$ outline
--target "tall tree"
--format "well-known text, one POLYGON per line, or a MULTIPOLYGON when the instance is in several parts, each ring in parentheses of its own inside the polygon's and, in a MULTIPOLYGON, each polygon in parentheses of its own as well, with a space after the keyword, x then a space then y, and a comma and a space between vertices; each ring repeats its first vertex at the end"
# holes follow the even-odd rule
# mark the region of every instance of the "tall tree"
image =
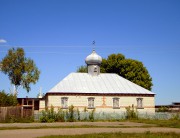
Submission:
POLYGON ((7 55, 2 59, 1 64, 1 71, 9 76, 11 83, 15 85, 16 91, 17 92, 18 87, 21 86, 29 92, 31 90, 30 85, 31 83, 35 84, 38 80, 39 78, 40 72, 36 66, 33 60, 29 58, 26 58, 25 55, 23 48, 16 48, 18 49, 13 48, 9 50, 7 55))
MULTIPOLYGON (((152 79, 146 68, 147 67, 144 67, 143 63, 139 61, 131 59, 126 59, 124 55, 120 54, 110 54, 107 59, 103 58, 102 60, 101 67, 101 72, 104 73, 115 73, 127 79, 132 82, 145 88, 149 90, 151 90, 153 85, 152 83, 152 79)), ((85 66, 80 66, 82 67, 78 69, 77 72, 87 72, 87 67, 85 66)))
POLYGON ((18 102, 17 100, 17 96, 12 94, 8 94, 4 92, 6 91, 3 90, 1 91, 0 92, 0 107, 3 106, 16 106, 18 102))

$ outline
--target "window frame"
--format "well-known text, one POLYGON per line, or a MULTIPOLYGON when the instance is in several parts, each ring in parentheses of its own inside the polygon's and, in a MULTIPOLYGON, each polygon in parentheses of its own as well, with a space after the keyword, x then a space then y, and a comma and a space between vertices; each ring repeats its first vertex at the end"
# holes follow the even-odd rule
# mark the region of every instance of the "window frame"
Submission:
POLYGON ((97 66, 94 66, 94 70, 93 71, 94 73, 98 72, 98 70, 97 66))
POLYGON ((135 99, 137 100, 137 109, 144 109, 143 104, 143 98, 139 98, 135 99), (139 101, 140 101, 140 102, 139 103, 139 101))
POLYGON ((93 97, 88 97, 88 109, 94 109, 95 107, 95 98, 93 97), (92 98, 92 102, 91 100, 92 98), (93 103, 90 103, 91 102, 93 103), (89 107, 89 105, 90 105, 90 106, 89 107), (92 105, 94 106, 91 106, 92 105))
POLYGON ((113 109, 120 109, 120 105, 119 100, 121 98, 115 97, 113 99, 113 109), (115 104, 115 100, 117 100, 118 106, 115 106, 116 102, 115 104))
POLYGON ((61 107, 62 109, 68 109, 68 97, 61 97, 61 107), (64 99, 66 102, 64 102, 64 99), (64 103, 63 102, 64 102, 64 103))

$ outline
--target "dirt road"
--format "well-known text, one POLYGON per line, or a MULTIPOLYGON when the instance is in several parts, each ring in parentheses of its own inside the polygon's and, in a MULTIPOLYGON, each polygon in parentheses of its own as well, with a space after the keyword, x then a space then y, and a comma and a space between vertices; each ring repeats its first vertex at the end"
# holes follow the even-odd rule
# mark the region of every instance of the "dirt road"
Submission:
POLYGON ((128 126, 132 126, 132 128, 56 128, 36 129, 25 129, 5 130, 0 130, 0 138, 33 138, 42 136, 53 135, 66 135, 85 134, 94 133, 113 132, 132 133, 141 133, 149 131, 152 132, 171 132, 180 133, 180 129, 174 128, 168 128, 154 127, 140 128, 138 127, 143 126, 145 125, 140 123, 122 122, 77 122, 73 123, 54 123, 46 124, 38 123, 24 124, 20 124, 18 125, 18 123, 12 124, 0 124, 0 127, 4 126, 8 127, 7 126, 11 127, 11 125, 13 126, 30 126, 32 127, 33 125, 37 127, 37 126, 46 125, 50 126, 51 125, 60 126, 66 125, 64 126, 77 125, 84 125, 88 124, 92 126, 96 126, 94 125, 101 126, 119 126, 121 125, 125 127, 128 126))
POLYGON ((129 122, 57 122, 55 123, 0 123, 0 127, 26 127, 24 128, 29 127, 40 127, 47 126, 51 127, 56 126, 130 126, 134 127, 139 126, 149 126, 150 124, 139 123, 129 122))

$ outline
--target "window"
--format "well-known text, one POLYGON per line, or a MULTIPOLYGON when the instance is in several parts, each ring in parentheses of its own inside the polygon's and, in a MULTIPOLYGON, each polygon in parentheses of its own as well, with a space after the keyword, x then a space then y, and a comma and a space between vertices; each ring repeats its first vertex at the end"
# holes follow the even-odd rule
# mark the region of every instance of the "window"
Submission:
POLYGON ((97 66, 94 66, 94 72, 97 72, 97 66))
POLYGON ((113 98, 113 108, 115 109, 119 109, 119 98, 113 98))
POLYGON ((94 99, 95 98, 92 97, 88 98, 88 108, 94 108, 94 99))
POLYGON ((94 71, 95 72, 97 72, 97 68, 95 66, 94 71))
POLYGON ((66 97, 62 97, 61 100, 61 104, 62 108, 68 108, 68 98, 66 97))
POLYGON ((137 98, 137 108, 143 108, 143 98, 137 98))

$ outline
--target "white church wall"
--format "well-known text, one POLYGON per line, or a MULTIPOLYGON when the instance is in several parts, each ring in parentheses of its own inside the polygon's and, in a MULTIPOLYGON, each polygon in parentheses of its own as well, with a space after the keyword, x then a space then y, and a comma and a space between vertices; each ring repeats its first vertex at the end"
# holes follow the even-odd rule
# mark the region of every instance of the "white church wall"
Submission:
POLYGON ((130 106, 134 106, 135 110, 137 106, 137 98, 142 98, 143 100, 142 104, 143 104, 141 109, 137 109, 138 113, 145 113, 143 114, 150 113, 155 113, 155 106, 154 97, 149 97, 131 96, 78 96, 80 95, 74 96, 69 96, 63 95, 65 96, 55 95, 49 95, 48 98, 48 103, 47 105, 49 109, 52 105, 56 111, 58 108, 62 108, 61 98, 64 97, 68 97, 67 104, 69 106, 73 105, 74 107, 80 109, 78 110, 83 111, 85 107, 86 108, 89 110, 93 110, 92 109, 88 109, 88 98, 92 97, 93 99, 94 97, 94 107, 96 112, 124 112, 126 111, 126 107, 130 106), (113 106, 113 98, 119 98, 119 109, 114 109, 113 106))

